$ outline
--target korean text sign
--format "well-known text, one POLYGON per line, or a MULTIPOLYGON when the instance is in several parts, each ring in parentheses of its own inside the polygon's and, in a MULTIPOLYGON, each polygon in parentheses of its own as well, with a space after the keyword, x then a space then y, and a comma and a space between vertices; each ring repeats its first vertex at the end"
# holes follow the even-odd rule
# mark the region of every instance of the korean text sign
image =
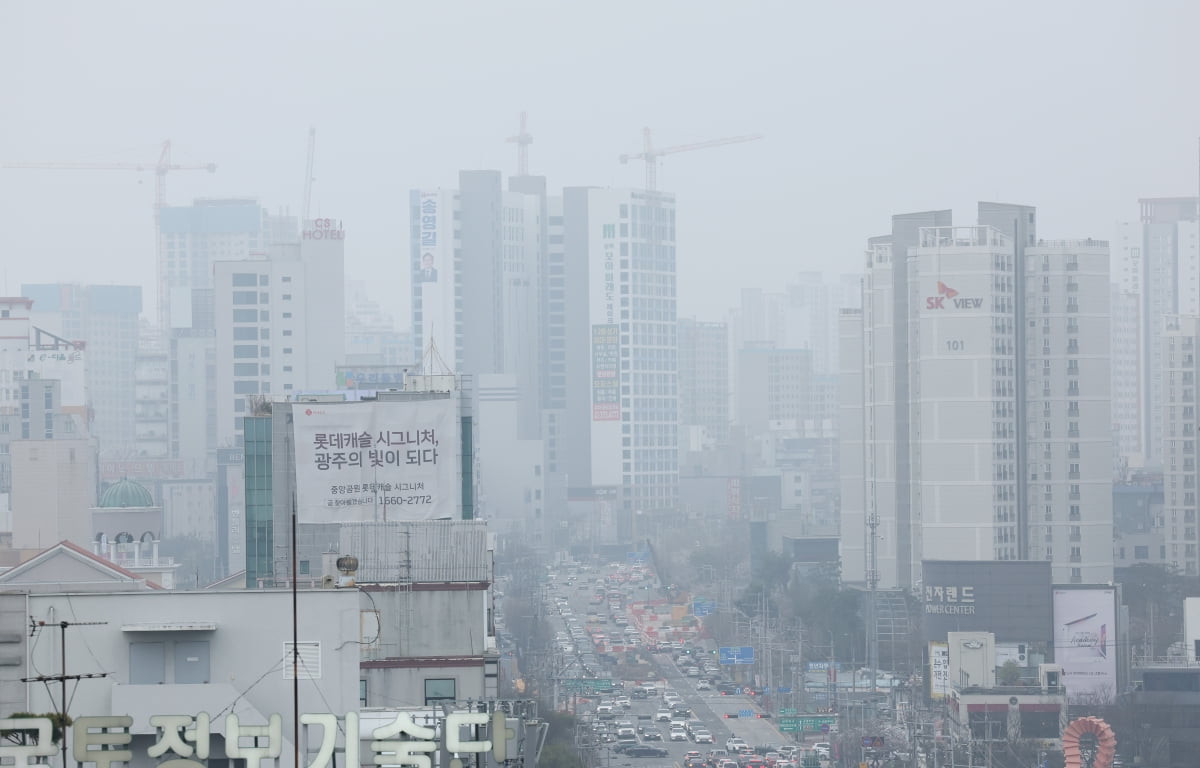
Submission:
POLYGON ((458 466, 459 438, 455 401, 446 399, 408 401, 298 404, 294 409, 294 425, 298 520, 302 523, 453 518, 458 517, 458 466))

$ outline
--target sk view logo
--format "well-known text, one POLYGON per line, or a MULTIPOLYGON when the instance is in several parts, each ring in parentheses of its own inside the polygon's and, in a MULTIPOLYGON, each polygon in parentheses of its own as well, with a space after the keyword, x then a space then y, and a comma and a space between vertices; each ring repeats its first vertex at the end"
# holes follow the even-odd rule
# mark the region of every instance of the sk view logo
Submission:
POLYGON ((926 297, 926 310, 939 310, 949 308, 964 310, 977 309, 982 306, 982 298, 959 297, 959 292, 955 289, 950 287, 941 281, 937 281, 937 288, 938 295, 926 297), (951 303, 949 305, 945 304, 948 299, 951 303))

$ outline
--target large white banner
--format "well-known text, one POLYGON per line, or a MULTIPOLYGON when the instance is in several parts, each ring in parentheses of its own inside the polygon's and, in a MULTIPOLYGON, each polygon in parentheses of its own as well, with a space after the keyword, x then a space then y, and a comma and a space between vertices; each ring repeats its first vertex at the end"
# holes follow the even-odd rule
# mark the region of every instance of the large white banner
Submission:
POLYGON ((1070 701, 1091 700, 1098 704, 1115 701, 1117 689, 1115 590, 1111 588, 1077 589, 1055 588, 1053 593, 1054 639, 1055 659, 1063 669, 1065 686, 1070 701))
POLYGON ((449 398, 436 400, 300 404, 293 408, 294 423, 298 521, 306 523, 359 521, 390 521, 456 518, 460 515, 458 469, 459 437, 455 401, 449 398))

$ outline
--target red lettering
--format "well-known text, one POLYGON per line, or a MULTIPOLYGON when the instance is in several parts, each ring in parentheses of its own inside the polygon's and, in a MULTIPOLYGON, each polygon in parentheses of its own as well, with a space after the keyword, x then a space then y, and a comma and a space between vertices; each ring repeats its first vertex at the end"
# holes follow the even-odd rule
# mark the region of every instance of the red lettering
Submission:
POLYGON ((944 309, 944 296, 938 296, 936 297, 927 297, 926 304, 926 308, 931 310, 936 309, 944 309))

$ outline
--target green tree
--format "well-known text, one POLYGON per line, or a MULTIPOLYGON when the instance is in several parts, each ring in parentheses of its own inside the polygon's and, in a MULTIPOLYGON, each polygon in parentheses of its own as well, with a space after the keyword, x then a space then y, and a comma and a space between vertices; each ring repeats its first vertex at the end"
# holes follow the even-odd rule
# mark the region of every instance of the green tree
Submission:
MULTIPOLYGON (((52 741, 56 744, 61 743, 65 724, 68 728, 73 722, 69 715, 64 716, 57 712, 43 713, 17 712, 9 715, 9 719, 23 719, 46 718, 50 719, 52 726, 52 741)), ((30 745, 37 733, 37 727, 33 727, 26 729, 15 729, 8 732, 5 740, 17 745, 30 745)))

